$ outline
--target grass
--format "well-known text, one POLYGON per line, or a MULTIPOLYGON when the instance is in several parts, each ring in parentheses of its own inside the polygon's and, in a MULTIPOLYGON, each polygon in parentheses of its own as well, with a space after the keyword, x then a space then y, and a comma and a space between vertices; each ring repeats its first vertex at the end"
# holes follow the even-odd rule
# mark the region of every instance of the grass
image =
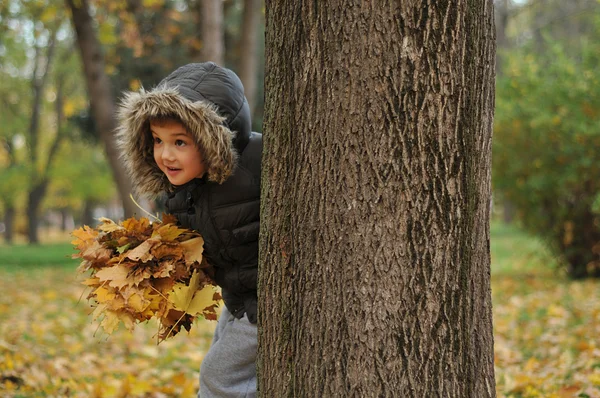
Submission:
POLYGON ((71 244, 67 243, 46 243, 48 244, 32 245, 18 244, 7 246, 6 245, 0 246, 0 265, 2 269, 10 271, 49 267, 67 267, 74 268, 79 262, 70 258, 71 254, 75 253, 71 244))
POLYGON ((559 269, 557 261, 551 255, 540 239, 530 236, 514 225, 510 225, 500 222, 493 222, 490 229, 491 237, 490 243, 492 263, 491 271, 493 275, 503 275, 508 276, 513 275, 542 274, 546 275, 556 273, 559 269))

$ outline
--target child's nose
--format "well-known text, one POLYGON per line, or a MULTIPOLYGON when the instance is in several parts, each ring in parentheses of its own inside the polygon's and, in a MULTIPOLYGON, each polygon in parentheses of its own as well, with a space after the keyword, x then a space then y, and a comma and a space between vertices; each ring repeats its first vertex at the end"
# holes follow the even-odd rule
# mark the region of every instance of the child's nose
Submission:
POLYGON ((165 146, 163 149, 162 154, 162 159, 167 160, 174 160, 174 152, 169 146, 165 146))

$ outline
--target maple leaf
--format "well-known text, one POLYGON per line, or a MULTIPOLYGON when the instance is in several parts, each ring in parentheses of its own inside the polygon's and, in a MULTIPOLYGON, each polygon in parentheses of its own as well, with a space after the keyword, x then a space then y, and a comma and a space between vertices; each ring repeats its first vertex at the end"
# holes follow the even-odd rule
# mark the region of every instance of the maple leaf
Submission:
POLYGON ((99 218, 99 221, 103 222, 98 227, 97 225, 97 229, 106 233, 108 233, 120 230, 125 230, 125 228, 124 227, 119 225, 113 221, 107 218, 103 217, 99 218))
POLYGON ((134 309, 136 311, 141 313, 144 312, 150 303, 149 301, 145 299, 141 294, 135 293, 130 296, 127 300, 127 305, 134 309))
POLYGON ((99 286, 93 293, 94 296, 96 300, 100 303, 104 303, 115 298, 115 292, 108 289, 103 286, 99 286))
POLYGON ((109 285, 113 287, 120 288, 129 285, 133 285, 134 283, 128 276, 130 270, 125 266, 121 264, 110 267, 101 269, 94 275, 101 281, 108 281, 109 285))
POLYGON ((93 243, 96 239, 99 233, 95 230, 88 226, 84 226, 80 228, 75 230, 71 234, 76 238, 70 243, 75 246, 79 249, 93 243))
POLYGON ((87 299, 93 299, 93 320, 101 320, 100 325, 108 335, 117 328, 120 321, 131 331, 136 322, 146 321, 154 317, 160 321, 159 337, 163 339, 175 335, 183 328, 189 331, 196 314, 203 314, 206 319, 215 319, 220 295, 214 291, 211 275, 212 269, 203 257, 203 240, 197 232, 180 228, 175 224, 176 219, 165 214, 163 223, 159 222, 150 223, 146 218, 137 219, 131 218, 118 224, 107 218, 100 219, 101 223, 95 230, 85 226, 73 232, 76 238, 73 242, 79 252, 74 257, 84 259, 77 271, 82 272, 91 271, 91 276, 82 283, 93 288, 87 299))
POLYGON ((166 224, 159 227, 158 229, 154 231, 152 237, 160 236, 162 241, 168 242, 173 241, 183 233, 186 232, 184 229, 180 229, 175 225, 170 224, 166 224))
POLYGON ((112 257, 112 253, 108 248, 103 247, 99 242, 95 241, 84 248, 81 252, 81 257, 86 260, 93 262, 100 262, 100 263, 108 261, 112 257))
POLYGON ((128 231, 134 233, 141 234, 145 232, 150 225, 149 219, 143 217, 138 220, 133 217, 122 222, 122 226, 128 231))
POLYGON ((184 250, 181 246, 181 244, 175 243, 162 243, 162 244, 154 246, 151 251, 152 255, 157 259, 160 260, 164 258, 168 258, 177 261, 184 257, 184 250))
POLYGON ((153 246, 157 245, 161 241, 155 238, 150 238, 139 245, 135 248, 126 252, 126 256, 125 257, 135 261, 147 262, 154 258, 154 257, 150 252, 153 246))
POLYGON ((198 237, 196 238, 190 239, 180 243, 180 246, 183 247, 186 265, 190 265, 195 262, 202 263, 202 257, 204 241, 202 237, 198 237))
POLYGON ((200 290, 200 275, 195 269, 194 271, 188 285, 181 283, 175 284, 171 293, 169 299, 173 304, 176 309, 194 315, 201 313, 208 307, 214 303, 213 301, 214 289, 212 286, 208 285, 201 289, 200 290))

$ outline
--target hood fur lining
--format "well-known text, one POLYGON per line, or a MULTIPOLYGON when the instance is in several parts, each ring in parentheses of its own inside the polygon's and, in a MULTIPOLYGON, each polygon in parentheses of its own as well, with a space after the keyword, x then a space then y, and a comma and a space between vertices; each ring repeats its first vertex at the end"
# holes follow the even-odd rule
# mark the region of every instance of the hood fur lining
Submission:
POLYGON ((149 118, 163 116, 174 116, 180 119, 202 152, 207 168, 207 179, 211 181, 221 184, 233 173, 237 160, 237 154, 232 145, 234 133, 222 124, 225 119, 218 115, 215 107, 208 102, 198 101, 193 103, 181 96, 175 88, 159 88, 147 93, 142 89, 138 92, 129 92, 125 94, 118 112, 117 143, 127 170, 132 179, 135 193, 153 197, 163 192, 172 192, 173 187, 155 162, 153 155, 153 145, 149 128, 149 118))

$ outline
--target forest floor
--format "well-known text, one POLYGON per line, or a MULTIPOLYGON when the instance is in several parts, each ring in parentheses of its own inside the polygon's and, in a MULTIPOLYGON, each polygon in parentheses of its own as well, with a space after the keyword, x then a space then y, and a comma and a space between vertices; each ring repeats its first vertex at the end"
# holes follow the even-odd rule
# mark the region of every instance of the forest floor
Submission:
MULTIPOLYGON (((157 325, 152 322, 138 326, 133 333, 122 328, 107 337, 92 319, 80 277, 75 271, 77 263, 67 258, 73 251, 68 243, 47 243, 37 247, 19 245, 10 247, 0 246, 0 395, 4 397, 182 397, 195 395, 199 365, 210 343, 215 322, 198 320, 189 334, 185 332, 156 345, 157 325)), ((495 223, 492 227, 492 285, 497 393, 499 397, 600 397, 600 281, 570 281, 560 273, 539 242, 513 227, 495 223)))

